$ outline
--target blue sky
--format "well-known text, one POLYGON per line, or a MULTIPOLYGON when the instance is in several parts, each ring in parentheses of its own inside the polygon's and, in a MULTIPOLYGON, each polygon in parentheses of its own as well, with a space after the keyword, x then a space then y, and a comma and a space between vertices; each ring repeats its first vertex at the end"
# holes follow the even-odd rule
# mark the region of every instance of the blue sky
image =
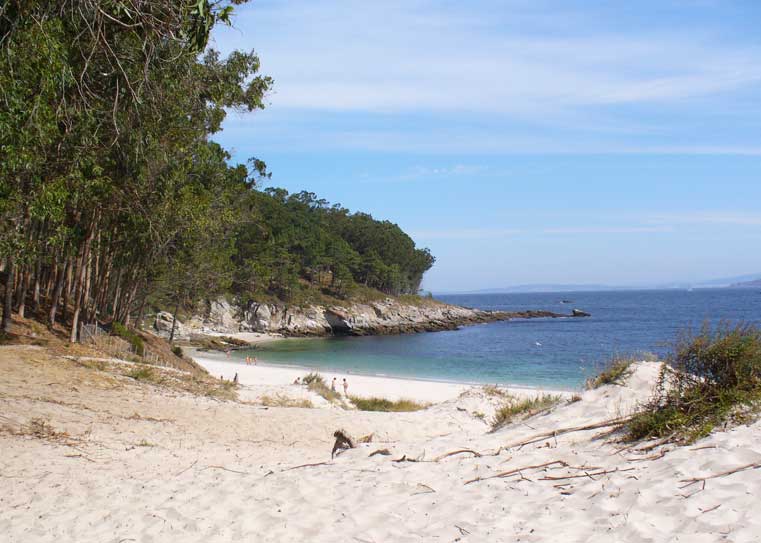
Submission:
POLYGON ((216 30, 212 44, 224 53, 234 49, 257 50, 265 73, 276 80, 265 111, 249 114, 231 112, 217 139, 241 162, 253 155, 266 161, 273 175, 270 185, 314 192, 331 201, 396 222, 438 258, 423 284, 433 291, 477 289, 531 283, 595 283, 645 285, 761 272, 761 2, 751 0, 565 1, 561 0, 324 2, 257 0, 238 9, 233 28, 216 30))

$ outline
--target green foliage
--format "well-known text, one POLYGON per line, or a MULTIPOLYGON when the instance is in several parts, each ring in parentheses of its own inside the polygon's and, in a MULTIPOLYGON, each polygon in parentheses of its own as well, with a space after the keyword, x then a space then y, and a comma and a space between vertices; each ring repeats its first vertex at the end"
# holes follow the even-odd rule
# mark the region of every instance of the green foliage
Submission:
POLYGON ((427 408, 428 405, 419 403, 409 399, 403 399, 392 401, 384 398, 376 397, 362 398, 364 397, 351 396, 350 399, 357 409, 363 411, 403 412, 417 411, 427 408))
POLYGON ((133 348, 135 353, 139 356, 143 356, 145 352, 145 347, 142 338, 136 333, 117 322, 113 322, 111 330, 112 334, 120 337, 128 341, 133 348))
POLYGON ((631 366, 636 360, 632 357, 615 356, 606 363, 597 375, 587 380, 586 385, 587 389, 595 389, 605 385, 615 384, 620 385, 631 375, 632 370, 631 366))
POLYGON ((132 370, 126 374, 129 377, 138 381, 155 382, 159 380, 159 377, 154 372, 151 368, 145 367, 140 367, 132 370))
POLYGON ((386 221, 378 221, 363 213, 352 213, 338 205, 331 205, 308 191, 289 195, 284 189, 268 189, 263 192, 252 192, 249 197, 249 212, 238 232, 235 257, 236 271, 235 291, 252 300, 270 294, 287 301, 301 301, 304 291, 320 290, 330 295, 344 298, 369 289, 389 294, 417 293, 423 274, 432 266, 434 260, 427 249, 417 249, 413 241, 398 226, 386 221))
POLYGON ((277 394, 274 396, 263 395, 260 399, 260 403, 265 406, 280 407, 314 408, 314 404, 308 399, 296 399, 290 398, 282 394, 277 394))
POLYGON ((173 354, 178 357, 181 358, 184 356, 183 349, 179 346, 176 345, 171 348, 173 354))
POLYGON ((315 383, 322 386, 325 386, 325 381, 321 374, 315 372, 311 372, 305 376, 301 380, 303 384, 308 385, 315 383))
POLYGON ((734 326, 723 324, 713 330, 705 325, 698 334, 684 334, 677 343, 667 365, 663 365, 652 400, 633 416, 626 429, 628 439, 635 440, 669 436, 689 443, 708 434, 718 425, 748 421, 757 410, 761 396, 761 329, 755 326, 742 324, 734 326))
POLYGON ((504 404, 496 410, 492 423, 492 431, 496 430, 510 423, 518 416, 530 416, 553 407, 563 400, 562 396, 547 394, 541 394, 534 397, 522 399, 512 397, 504 404))
POLYGON ((341 398, 337 393, 327 386, 323 377, 318 373, 313 372, 308 374, 302 379, 302 383, 306 385, 309 390, 317 394, 332 403, 337 401, 341 398))

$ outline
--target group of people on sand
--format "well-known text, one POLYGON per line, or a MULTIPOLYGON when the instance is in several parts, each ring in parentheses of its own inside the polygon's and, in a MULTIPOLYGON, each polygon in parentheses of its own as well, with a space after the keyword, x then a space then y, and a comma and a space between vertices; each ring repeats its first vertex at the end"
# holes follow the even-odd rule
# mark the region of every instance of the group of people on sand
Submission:
MULTIPOLYGON (((346 379, 347 378, 343 378, 342 387, 343 385, 344 395, 346 397, 348 397, 348 383, 346 379)), ((331 390, 336 393, 336 388, 337 378, 333 377, 331 384, 331 390)))
MULTIPOLYGON (((347 378, 343 378, 342 387, 343 385, 344 396, 348 398, 348 383, 346 379, 347 378)), ((333 392, 337 392, 336 388, 337 384, 337 378, 333 377, 331 384, 331 389, 333 392)), ((300 377, 296 377, 293 383, 294 385, 298 385, 302 384, 300 377)))
POLYGON ((252 356, 246 356, 245 359, 245 361, 247 365, 252 365, 250 364, 256 365, 257 363, 257 358, 252 356))

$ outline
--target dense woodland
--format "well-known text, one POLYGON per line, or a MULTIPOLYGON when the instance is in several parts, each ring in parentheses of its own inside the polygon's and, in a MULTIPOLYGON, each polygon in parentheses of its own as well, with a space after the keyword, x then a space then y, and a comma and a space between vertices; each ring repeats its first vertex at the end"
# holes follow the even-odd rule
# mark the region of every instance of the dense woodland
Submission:
POLYGON ((328 204, 311 193, 289 194, 281 189, 260 189, 268 174, 265 163, 252 157, 246 165, 230 165, 230 155, 211 139, 221 128, 227 109, 260 110, 273 81, 260 73, 256 53, 237 51, 224 58, 206 46, 213 26, 229 23, 233 7, 246 0, 8 0, 0 6, 0 267, 4 284, 2 328, 8 331, 11 312, 33 313, 51 326, 64 325, 75 342, 82 322, 134 324, 151 304, 187 308, 206 298, 231 293, 243 302, 265 296, 298 303, 317 293, 344 298, 373 289, 390 294, 415 293, 434 258, 393 224, 328 204))

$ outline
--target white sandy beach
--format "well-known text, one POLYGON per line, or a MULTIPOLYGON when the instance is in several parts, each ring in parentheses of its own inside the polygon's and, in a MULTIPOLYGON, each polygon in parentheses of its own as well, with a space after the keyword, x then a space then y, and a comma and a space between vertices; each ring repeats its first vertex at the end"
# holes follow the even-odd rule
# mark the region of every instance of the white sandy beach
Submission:
MULTIPOLYGON (((474 385, 440 381, 363 375, 328 371, 319 371, 328 384, 335 378, 337 391, 343 395, 342 380, 347 379, 349 395, 368 397, 380 397, 392 400, 409 399, 427 403, 439 403, 456 398, 474 385)), ((271 393, 274 391, 295 393, 301 387, 291 386, 297 378, 302 378, 314 369, 296 366, 292 367, 262 364, 246 365, 238 359, 226 359, 224 354, 194 351, 190 351, 191 356, 212 375, 232 380, 237 372, 240 384, 244 386, 244 395, 250 400, 252 395, 271 393)), ((564 391, 510 387, 503 387, 505 391, 520 397, 528 397, 543 393, 571 396, 569 392, 564 391)))
MULTIPOLYGON (((486 422, 497 403, 479 387, 422 411, 407 413, 373 413, 339 409, 267 408, 250 401, 225 401, 179 392, 84 367, 31 348, 1 348, 0 353, 0 425, 18 429, 32 419, 43 419, 68 438, 55 440, 6 431, 0 433, 0 539, 4 542, 208 542, 239 541, 290 542, 418 542, 422 541, 501 542, 756 542, 761 534, 761 518, 755 512, 761 484, 761 423, 716 433, 690 446, 620 443, 605 422, 625 414, 649 396, 659 365, 640 362, 626 386, 609 385, 584 393, 580 399, 490 433, 486 422), (356 438, 372 434, 372 439, 331 459, 332 433, 340 427, 356 438)), ((279 369, 256 367, 241 375, 262 381, 286 379, 279 369)), ((353 381, 358 393, 385 386, 384 381, 353 381)), ((443 397, 456 392, 447 385, 425 383, 443 397)), ((251 386, 275 387, 286 393, 292 385, 274 383, 251 386)), ((405 384, 410 395, 421 385, 405 384)))

